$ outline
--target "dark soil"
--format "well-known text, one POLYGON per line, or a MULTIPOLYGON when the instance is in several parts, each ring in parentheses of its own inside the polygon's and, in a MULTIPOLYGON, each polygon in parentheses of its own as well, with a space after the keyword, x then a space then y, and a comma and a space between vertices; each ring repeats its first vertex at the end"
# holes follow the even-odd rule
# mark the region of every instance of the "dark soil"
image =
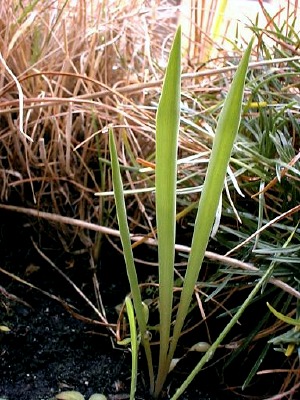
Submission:
MULTIPOLYGON (((129 398, 130 378, 130 352, 125 349, 115 348, 111 336, 107 330, 101 327, 78 320, 59 302, 31 288, 0 272, 0 325, 10 327, 10 332, 0 332, 0 400, 36 400, 49 399, 62 390, 75 390, 81 392, 87 400, 92 393, 103 393, 110 399, 119 400, 129 398)), ((59 297, 66 303, 75 307, 78 314, 91 318, 96 318, 80 297, 69 284, 38 255, 30 240, 31 230, 18 216, 6 213, 2 219, 0 243, 1 255, 1 268, 29 282, 52 295, 59 297)), ((108 319, 116 322, 117 316, 113 308, 123 300, 128 290, 126 277, 121 258, 109 247, 104 248, 103 257, 101 289, 108 314, 108 319)), ((87 255, 75 256, 53 249, 53 242, 50 238, 45 252, 58 266, 62 268, 81 289, 93 300, 93 290, 91 284, 91 274, 87 262, 87 255), (71 260, 72 267, 68 269, 71 260)), ((188 390, 183 399, 217 400, 217 393, 210 394, 208 389, 199 384, 188 390)), ((163 398, 168 398, 180 384, 186 374, 179 369, 168 382, 163 398)), ((141 372, 138 379, 136 399, 150 399, 147 389, 146 371, 145 378, 141 372)))
MULTIPOLYGON (((31 234, 48 257, 96 304, 92 282, 93 273, 88 262, 88 253, 77 255, 63 251, 50 229, 47 236, 45 228, 40 232, 14 214, 0 213, 1 226, 0 235, 1 268, 29 282, 37 287, 62 300, 58 301, 22 283, 0 271, 0 325, 10 327, 10 332, 0 332, 0 400, 36 400, 49 399, 59 392, 65 390, 75 390, 81 392, 87 400, 92 393, 104 393, 109 399, 120 400, 129 398, 131 364, 130 351, 115 345, 110 332, 101 326, 78 319, 63 304, 71 305, 79 315, 96 320, 97 316, 66 280, 41 257, 33 246, 30 238, 31 234)), ((182 397, 183 400, 226 400, 240 399, 242 396, 234 396, 235 389, 240 390, 239 386, 245 379, 257 357, 249 348, 248 361, 243 354, 236 359, 235 363, 224 378, 222 368, 225 362, 221 351, 217 354, 212 363, 199 374, 182 397)), ((122 259, 110 246, 104 245, 102 252, 102 261, 97 271, 100 288, 109 322, 116 323, 117 317, 115 306, 121 303, 128 292, 127 278, 122 259)), ((165 388, 162 398, 168 399, 183 381, 201 356, 196 353, 188 353, 171 374, 165 388)), ((244 392, 248 399, 263 399, 268 392, 273 394, 280 383, 264 378, 263 385, 252 385, 250 392, 244 392)), ((141 358, 136 399, 150 400, 147 384, 147 374, 141 358)), ((268 358, 267 369, 281 364, 277 361, 285 358, 277 352, 278 359, 273 365, 273 359, 268 358)), ((143 278, 154 273, 151 269, 142 271, 143 278)), ((196 332, 198 341, 203 333, 196 332)), ((216 330, 220 331, 219 321, 216 330)), ((276 353, 271 349, 271 355, 276 353)), ((149 250, 149 257, 153 256, 149 250)))

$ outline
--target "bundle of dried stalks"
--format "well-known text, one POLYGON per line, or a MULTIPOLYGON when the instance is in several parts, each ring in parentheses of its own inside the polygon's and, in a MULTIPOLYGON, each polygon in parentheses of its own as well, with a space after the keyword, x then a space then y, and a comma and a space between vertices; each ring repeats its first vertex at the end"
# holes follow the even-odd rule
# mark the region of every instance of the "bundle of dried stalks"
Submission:
MULTIPOLYGON (((175 28, 174 7, 167 4, 158 6, 138 0, 130 2, 81 0, 77 2, 47 0, 43 2, 17 2, 12 0, 1 3, 0 11, 0 38, 1 60, 0 91, 1 201, 106 225, 112 222, 109 215, 113 205, 94 196, 94 193, 110 189, 110 180, 108 174, 107 126, 112 123, 118 135, 119 153, 123 164, 127 165, 124 148, 135 158, 144 156, 153 150, 154 112, 138 106, 158 97, 158 86, 155 81, 161 78, 162 70, 159 64, 167 57, 169 41, 175 28), (153 81, 151 91, 146 85, 153 81)), ((54 229, 63 234, 63 242, 69 250, 79 231, 63 224, 59 227, 56 223, 54 229)), ((85 246, 91 246, 96 240, 80 230, 80 239, 85 246)))
MULTIPOLYGON (((0 69, 0 140, 1 152, 0 167, 1 184, 0 201, 105 226, 115 226, 113 197, 98 197, 95 192, 111 191, 109 158, 107 146, 107 126, 113 125, 116 135, 120 160, 124 170, 124 184, 127 189, 134 189, 131 199, 127 197, 127 204, 131 209, 132 229, 137 226, 147 233, 153 231, 151 223, 154 208, 151 193, 138 193, 134 190, 154 187, 154 170, 143 173, 137 158, 154 161, 154 135, 155 111, 159 97, 165 64, 179 12, 178 1, 159 2, 135 0, 130 3, 123 1, 69 1, 53 0, 17 3, 9 0, 0 5, 0 69)), ((232 75, 240 58, 238 46, 231 51, 222 53, 224 58, 212 62, 203 70, 200 64, 184 66, 183 85, 181 130, 179 140, 180 153, 179 176, 179 188, 184 196, 179 196, 179 207, 191 209, 198 199, 206 168, 217 118, 232 75)), ((56 217, 53 232, 68 251, 79 246, 98 249, 100 234, 65 224, 56 217)), ((294 62, 298 55, 291 40, 289 44, 279 43, 286 52, 276 53, 279 65, 294 62)), ((269 67, 275 62, 267 59, 250 65, 258 71, 269 67)), ((254 28, 259 39, 271 30, 254 28)), ((250 197, 258 191, 256 185, 249 193, 250 197)), ((217 6, 215 1, 210 4, 212 11, 217 6)), ((237 158, 246 156, 240 151, 237 158)), ((295 153, 286 162, 294 160, 295 153)), ((268 19, 267 28, 272 25, 268 19)), ((193 58, 192 53, 185 60, 193 58)), ((241 177, 240 185, 245 186, 241 177)))

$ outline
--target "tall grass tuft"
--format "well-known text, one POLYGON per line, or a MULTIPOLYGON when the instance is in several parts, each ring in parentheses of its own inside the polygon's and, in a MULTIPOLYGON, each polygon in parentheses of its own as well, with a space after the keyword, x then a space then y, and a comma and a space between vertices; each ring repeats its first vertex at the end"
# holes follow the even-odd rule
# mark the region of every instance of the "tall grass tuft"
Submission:
MULTIPOLYGON (((111 7, 105 7, 106 2, 81 0, 76 2, 50 1, 4 1, 0 8, 0 45, 2 58, 0 80, 0 150, 1 209, 17 211, 25 214, 41 245, 58 250, 75 260, 82 251, 90 256, 86 265, 90 266, 100 309, 98 276, 95 268, 101 257, 101 242, 104 235, 116 247, 115 237, 119 235, 112 192, 107 126, 113 126, 119 163, 121 168, 130 232, 134 233, 135 247, 144 243, 157 246, 155 223, 155 115, 161 92, 163 72, 175 28, 174 19, 176 7, 165 8, 139 1, 125 2, 110 2, 111 7)), ((191 310, 199 305, 200 320, 194 313, 184 324, 182 336, 205 326, 206 342, 211 345, 225 325, 227 319, 232 317, 271 264, 275 265, 272 275, 262 286, 253 299, 253 307, 258 303, 259 316, 250 307, 232 333, 228 333, 225 346, 226 360, 218 370, 230 387, 243 387, 243 395, 258 396, 256 382, 269 389, 269 395, 292 394, 299 383, 297 348, 297 336, 283 320, 278 320, 268 309, 266 301, 282 315, 295 319, 299 294, 299 148, 300 139, 298 78, 299 74, 299 2, 288 0, 272 15, 264 2, 260 2, 265 18, 264 25, 252 20, 248 25, 258 40, 249 69, 240 128, 231 155, 225 186, 209 248, 194 289, 196 302, 192 303, 191 310), (266 369, 265 364, 274 353, 273 346, 278 350, 274 370, 266 369), (276 370, 284 366, 287 372, 279 375, 276 370)), ((232 49, 203 67, 197 53, 194 64, 183 58, 180 130, 178 137, 176 221, 186 233, 194 229, 199 197, 202 191, 217 125, 232 76, 240 60, 240 44, 245 42, 237 30, 237 37, 232 39, 232 49)), ((182 261, 173 265, 176 276, 176 292, 174 296, 170 340, 174 337, 174 323, 190 248, 179 243, 175 247, 182 261)), ((144 339, 157 338, 156 327, 147 326, 144 339)), ((158 265, 150 260, 141 259, 144 264, 158 265)), ((174 278, 166 275, 167 285, 174 278)))
MULTIPOLYGON (((108 177, 108 146, 107 135, 102 132, 108 123, 113 123, 122 134, 127 136, 126 150, 132 149, 133 157, 138 153, 142 157, 153 148, 149 137, 154 121, 154 111, 140 108, 135 105, 141 100, 146 79, 146 71, 151 69, 153 61, 161 57, 161 49, 164 36, 153 32, 157 27, 151 8, 144 9, 138 0, 129 4, 113 1, 108 8, 105 2, 75 1, 4 1, 0 8, 0 44, 2 60, 0 64, 1 130, 1 201, 53 214, 52 223, 40 219, 38 231, 51 228, 53 238, 66 252, 90 250, 96 265, 99 260, 99 234, 81 230, 59 222, 60 215, 105 226, 114 226, 115 220, 110 211, 114 207, 110 199, 95 198, 94 193, 112 189, 108 177), (137 22, 142 14, 142 24, 137 22), (154 46, 149 50, 150 40, 154 46), (138 139, 141 144, 136 150, 138 139)), ((158 84, 154 83, 150 92, 155 94, 158 84)), ((171 24, 163 34, 169 34, 173 29, 171 24)), ((156 79, 160 78, 160 70, 156 68, 156 79)), ((120 142, 119 153, 123 151, 124 144, 120 142)), ((166 53, 170 45, 165 44, 166 53)), ((158 20, 165 17, 158 14, 158 20)))

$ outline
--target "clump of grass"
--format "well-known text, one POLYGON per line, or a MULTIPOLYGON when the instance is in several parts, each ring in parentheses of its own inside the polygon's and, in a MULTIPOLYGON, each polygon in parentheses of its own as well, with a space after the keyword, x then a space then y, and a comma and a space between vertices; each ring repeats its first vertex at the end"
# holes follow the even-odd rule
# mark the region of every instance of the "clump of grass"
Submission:
MULTIPOLYGON (((215 243, 211 240, 211 247, 223 245, 226 256, 233 256, 252 265, 221 266, 215 274, 200 277, 199 290, 205 293, 207 301, 215 300, 220 302, 230 315, 236 311, 236 302, 248 295, 250 288, 267 268, 273 265, 274 269, 270 282, 278 284, 277 288, 267 285, 262 292, 257 294, 254 301, 261 313, 256 322, 252 324, 254 314, 249 311, 244 314, 241 330, 237 330, 227 346, 237 347, 227 359, 223 373, 229 386, 236 385, 225 368, 237 368, 242 360, 246 368, 241 372, 239 384, 244 389, 244 393, 259 395, 259 386, 255 386, 256 392, 251 391, 251 384, 260 382, 265 391, 267 379, 272 380, 277 398, 283 398, 287 393, 293 396, 299 386, 299 376, 295 371, 295 366, 299 364, 298 354, 294 346, 295 336, 285 343, 279 338, 289 336, 289 325, 276 321, 266 306, 267 300, 285 316, 289 311, 292 315, 297 315, 299 296, 299 279, 297 270, 299 245, 299 151, 298 100, 296 88, 299 71, 297 48, 299 37, 296 28, 298 6, 289 1, 286 8, 282 9, 276 17, 268 15, 264 9, 267 21, 266 27, 257 26, 254 21, 251 28, 258 39, 257 56, 262 62, 260 66, 252 64, 246 85, 247 100, 241 122, 241 128, 232 154, 230 167, 232 174, 228 175, 227 188, 223 198, 222 216, 215 243), (274 369, 266 367, 275 352, 269 342, 278 344, 283 354, 281 359, 276 358, 277 365, 274 369), (285 376, 280 380, 275 368, 284 370, 285 376), (252 354, 256 354, 252 359, 249 353, 250 345, 252 354), (232 305, 227 307, 227 297, 232 305), (249 362, 245 361, 245 353, 249 358, 249 362), (294 349, 293 353, 287 352, 290 348, 294 349), (279 26, 278 17, 282 20, 279 26), (284 353, 290 356, 285 358, 284 353)), ((199 146, 204 142, 196 137, 204 131, 199 129, 199 120, 206 129, 208 120, 210 127, 214 127, 219 105, 214 95, 205 93, 188 100, 190 113, 194 113, 197 124, 193 125, 186 120, 188 134, 199 146), (195 113, 195 104, 203 109, 202 113, 195 113), (203 102, 210 106, 203 108, 203 102)), ((219 320, 226 318, 226 313, 219 312, 219 320)), ((209 130, 206 130, 206 143, 209 147, 209 130)), ((218 82, 219 77, 212 80, 218 82)))
MULTIPOLYGON (((1 7, 0 24, 0 48, 5 64, 1 63, 0 92, 2 106, 0 113, 1 157, 1 202, 24 207, 18 210, 39 217, 39 230, 46 227, 44 218, 52 218, 51 229, 67 252, 76 252, 79 248, 91 253, 93 262, 98 260, 102 231, 94 226, 116 227, 115 206, 111 196, 94 196, 94 194, 112 191, 109 173, 107 126, 112 123, 116 134, 117 154, 120 161, 129 214, 130 230, 148 235, 141 240, 153 245, 156 232, 153 220, 154 206, 152 191, 155 179, 154 128, 162 76, 174 27, 161 29, 154 20, 161 15, 156 7, 141 9, 139 1, 117 8, 82 0, 73 5, 66 1, 55 7, 52 2, 7 2, 1 7), (24 98, 24 131, 33 141, 26 140, 19 130, 21 108, 16 84, 6 66, 20 83, 24 98)), ((246 312, 240 329, 234 330, 224 348, 228 367, 258 349, 255 357, 233 384, 247 388, 259 378, 263 383, 267 376, 276 374, 276 370, 265 369, 264 364, 274 351, 268 342, 288 330, 288 326, 271 315, 266 305, 266 300, 283 315, 296 316, 299 296, 298 256, 299 230, 299 115, 297 81, 299 66, 297 19, 297 5, 288 0, 287 7, 274 16, 266 14, 266 27, 249 24, 258 41, 246 83, 246 95, 240 130, 231 158, 222 201, 221 218, 208 247, 217 253, 205 253, 214 264, 206 258, 194 292, 202 318, 184 326, 184 334, 205 324, 209 344, 215 337, 214 324, 223 325, 271 263, 275 265, 270 282, 261 293, 257 293, 252 304, 260 304, 262 312, 259 323, 253 322, 253 314, 246 312)), ((230 53, 206 65, 207 69, 197 71, 197 65, 183 66, 182 84, 181 125, 179 136, 177 222, 186 230, 191 228, 202 189, 216 124, 233 74, 240 58, 240 50, 236 45, 230 53)), ((277 368, 284 368, 286 375, 280 379, 276 376, 273 394, 291 392, 298 385, 299 375, 294 372, 298 362, 296 351, 287 358, 283 354, 287 344, 279 342, 283 352, 277 368)), ((180 291, 185 268, 183 256, 182 264, 176 265, 177 285, 180 291)), ((177 246, 181 254, 191 251, 188 247, 177 246)))
MULTIPOLYGON (((119 152, 126 164, 124 148, 131 158, 141 157, 153 146, 150 137, 154 111, 136 107, 136 103, 142 101, 147 71, 155 70, 156 78, 160 78, 160 71, 152 61, 161 58, 161 42, 166 38, 157 34, 153 40, 155 27, 153 10, 149 8, 143 9, 139 2, 117 6, 118 2, 107 7, 106 2, 79 1, 73 4, 67 0, 56 4, 51 1, 41 2, 7 2, 1 8, 0 23, 2 64, 0 81, 2 106, 1 113, 1 161, 2 179, 1 200, 23 206, 106 226, 115 224, 112 212, 113 205, 110 199, 104 201, 94 196, 95 192, 111 189, 107 173, 107 139, 102 130, 111 122, 120 133, 119 152), (21 92, 17 90, 16 81, 21 88, 21 92), (29 141, 20 131, 20 125, 29 141), (20 103, 19 99, 22 94, 24 100, 20 103)), ((99 239, 89 232, 80 230, 56 221, 53 225, 53 235, 60 231, 59 238, 66 251, 82 248, 93 248, 95 261, 98 253, 99 239)), ((154 93, 157 86, 154 82, 154 93)))
POLYGON ((211 1, 201 0, 194 0, 188 4, 182 3, 181 18, 183 33, 183 46, 184 54, 188 59, 189 64, 194 65, 202 65, 210 61, 212 50, 215 48, 221 49, 222 43, 218 43, 222 32, 226 28, 224 25, 224 13, 227 6, 228 0, 211 1))
MULTIPOLYGON (((299 133, 297 121, 298 109, 294 88, 298 71, 298 57, 293 50, 297 45, 297 35, 294 31, 286 40, 282 38, 282 47, 285 42, 292 42, 287 52, 277 51, 278 35, 282 35, 282 30, 275 26, 275 49, 266 48, 261 38, 265 33, 270 36, 268 31, 254 26, 253 31, 259 35, 259 44, 256 50, 257 56, 266 60, 252 64, 246 91, 248 95, 242 119, 242 126, 231 160, 230 171, 226 185, 226 195, 223 199, 223 216, 216 238, 228 250, 226 256, 233 254, 238 258, 249 262, 219 268, 215 274, 206 273, 205 279, 201 277, 198 290, 205 294, 207 301, 216 301, 228 310, 225 314, 217 310, 220 320, 235 313, 240 299, 249 296, 249 286, 254 286, 255 282, 266 270, 273 271, 270 281, 275 287, 267 285, 253 297, 253 304, 264 304, 257 324, 248 323, 254 319, 251 313, 245 313, 243 321, 244 330, 237 330, 236 334, 226 346, 230 348, 238 347, 227 359, 226 366, 243 357, 250 345, 258 350, 251 364, 242 371, 240 384, 246 391, 250 383, 257 380, 256 374, 273 354, 268 337, 276 337, 284 327, 282 323, 274 322, 266 306, 266 300, 272 298, 275 304, 282 304, 282 314, 288 309, 295 313, 295 300, 299 299, 297 271, 299 231, 298 226, 299 206, 298 202, 299 162, 299 133), (235 305, 227 306, 227 298, 235 305), (277 61, 272 58, 280 56, 277 61)), ((202 176, 193 172, 193 165, 206 164, 206 158, 210 151, 212 131, 216 121, 222 101, 218 103, 213 88, 196 97, 187 93, 183 111, 186 115, 182 119, 184 124, 180 135, 181 155, 185 155, 190 151, 196 153, 195 157, 187 156, 184 161, 191 164, 190 170, 186 166, 178 185, 178 193, 193 196, 202 190, 202 176)), ((288 393, 292 394, 298 388, 298 375, 285 368, 289 378, 283 380, 281 386, 277 379, 276 387, 278 399, 288 393)), ((227 81, 219 73, 212 72, 217 76, 208 82, 223 88, 227 81)), ((281 363, 294 366, 297 361, 297 351, 287 360, 283 359, 281 363)), ((183 197, 178 201, 182 207, 191 210, 190 203, 183 197)), ((286 346, 290 349, 296 340, 294 336, 286 346)), ((222 96, 222 88, 215 91, 222 96)), ((282 352, 287 352, 282 341, 282 352)), ((202 73, 193 75, 197 79, 202 73)), ((269 369, 268 374, 277 372, 269 369)), ((263 377, 262 372, 258 376, 263 377)))

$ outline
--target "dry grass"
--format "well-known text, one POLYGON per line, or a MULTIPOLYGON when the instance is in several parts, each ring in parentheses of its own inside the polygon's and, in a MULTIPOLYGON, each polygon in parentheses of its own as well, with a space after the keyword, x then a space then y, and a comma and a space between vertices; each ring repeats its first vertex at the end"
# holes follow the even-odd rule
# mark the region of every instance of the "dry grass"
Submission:
MULTIPOLYGON (((1 201, 106 225, 113 223, 113 218, 109 214, 113 206, 108 198, 104 208, 102 199, 95 197, 93 193, 110 189, 110 179, 108 175, 106 128, 111 123, 119 135, 120 155, 125 166, 130 160, 125 161, 129 149, 133 158, 143 157, 153 149, 153 134, 154 112, 135 105, 145 103, 145 96, 156 96, 158 86, 155 82, 163 74, 156 62, 164 62, 162 51, 165 45, 164 57, 167 57, 168 42, 165 37, 174 31, 174 24, 163 28, 159 18, 170 21, 166 12, 160 11, 141 2, 95 2, 81 1, 72 6, 68 2, 58 1, 37 2, 31 7, 29 2, 18 3, 12 0, 4 3, 0 8, 1 51, 3 59, 0 78, 1 116, 1 201), (21 86, 24 98, 24 124, 21 120, 23 108, 19 101, 20 94, 17 89, 16 79, 21 86), (154 80, 153 88, 144 89, 145 84, 154 80), (20 132, 19 126, 24 129, 28 139, 20 132)), ((83 232, 61 224, 60 228, 66 248, 70 249, 75 238, 79 236, 84 246, 92 247, 96 240, 83 232)))
MULTIPOLYGON (((42 235, 51 233, 67 252, 89 251, 95 263, 99 259, 101 235, 117 233, 100 227, 116 229, 114 206, 111 196, 95 196, 95 193, 109 192, 111 188, 107 128, 113 124, 116 135, 120 160, 123 168, 125 189, 134 190, 127 200, 130 213, 132 231, 154 234, 155 228, 153 195, 148 192, 137 193, 136 189, 146 189, 154 186, 154 163, 155 113, 170 43, 176 27, 177 8, 164 2, 157 6, 151 1, 76 1, 73 6, 69 1, 50 0, 31 2, 9 0, 0 4, 0 46, 2 58, 0 80, 0 171, 1 203, 22 207, 23 212, 36 218, 32 224, 42 235), (16 80, 21 87, 24 99, 22 104, 16 80)), ((213 314, 227 307, 227 313, 234 312, 226 303, 234 295, 243 296, 260 273, 258 269, 272 262, 281 262, 283 266, 272 279, 286 307, 282 312, 295 311, 294 300, 299 294, 294 261, 296 252, 286 250, 284 261, 273 250, 281 249, 292 233, 291 245, 299 242, 298 214, 299 208, 299 138, 298 115, 299 37, 293 26, 296 8, 292 11, 289 23, 280 30, 276 19, 266 15, 266 27, 251 27, 258 39, 247 83, 246 102, 240 133, 231 162, 232 175, 228 177, 227 186, 223 201, 223 216, 217 238, 230 255, 234 251, 238 259, 255 264, 238 263, 234 265, 216 257, 224 266, 214 274, 201 277, 208 285, 200 284, 196 296, 204 295, 213 305, 213 314), (263 41, 268 36, 272 47, 267 47, 263 41), (244 200, 239 194, 240 189, 245 195, 244 200), (283 281, 281 271, 288 275, 283 281)), ((240 50, 236 44, 230 52, 226 50, 204 67, 198 63, 193 64, 194 56, 188 57, 184 65, 179 164, 178 205, 184 228, 189 227, 190 219, 186 214, 197 204, 210 152, 214 127, 233 73, 240 58, 240 50)), ((250 328, 254 342, 276 335, 285 326, 266 317, 261 326, 250 328)), ((282 391, 290 390, 299 381, 299 374, 283 381, 282 391)), ((237 343, 242 352, 247 347, 247 337, 241 335, 227 347, 237 343)), ((185 270, 178 267, 178 277, 185 270)), ((206 319, 196 324, 208 324, 206 319)))
MULTIPOLYGON (((153 2, 135 1, 130 3, 117 1, 103 2, 78 1, 73 4, 69 1, 21 2, 10 0, 1 6, 0 13, 2 72, 0 79, 1 117, 1 201, 54 214, 53 234, 57 236, 67 252, 79 247, 78 238, 82 247, 92 249, 97 260, 100 236, 56 221, 59 215, 112 227, 115 223, 112 197, 95 197, 95 193, 111 190, 107 144, 107 126, 113 125, 118 138, 120 160, 124 166, 125 184, 128 189, 153 187, 154 171, 143 173, 137 159, 153 161, 155 110, 159 96, 162 77, 178 15, 178 9, 166 1, 157 6, 153 2)), ((213 105, 216 97, 227 83, 213 65, 212 76, 204 74, 199 86, 198 74, 193 75, 194 69, 187 66, 186 70, 193 72, 184 79, 186 90, 207 94, 203 104, 197 104, 201 112, 213 105)), ((151 222, 153 210, 152 198, 146 193, 133 196, 128 205, 132 210, 132 226, 144 231, 152 230, 151 222)), ((183 128, 180 143, 182 157, 209 150, 202 138, 203 134, 207 137, 206 130, 196 136, 183 128)), ((195 184, 194 179, 187 179, 194 171, 194 167, 187 171, 184 165, 180 172, 186 186, 195 184)), ((41 219, 38 230, 46 227, 41 219)), ((190 119, 190 109, 186 116, 190 119)))

